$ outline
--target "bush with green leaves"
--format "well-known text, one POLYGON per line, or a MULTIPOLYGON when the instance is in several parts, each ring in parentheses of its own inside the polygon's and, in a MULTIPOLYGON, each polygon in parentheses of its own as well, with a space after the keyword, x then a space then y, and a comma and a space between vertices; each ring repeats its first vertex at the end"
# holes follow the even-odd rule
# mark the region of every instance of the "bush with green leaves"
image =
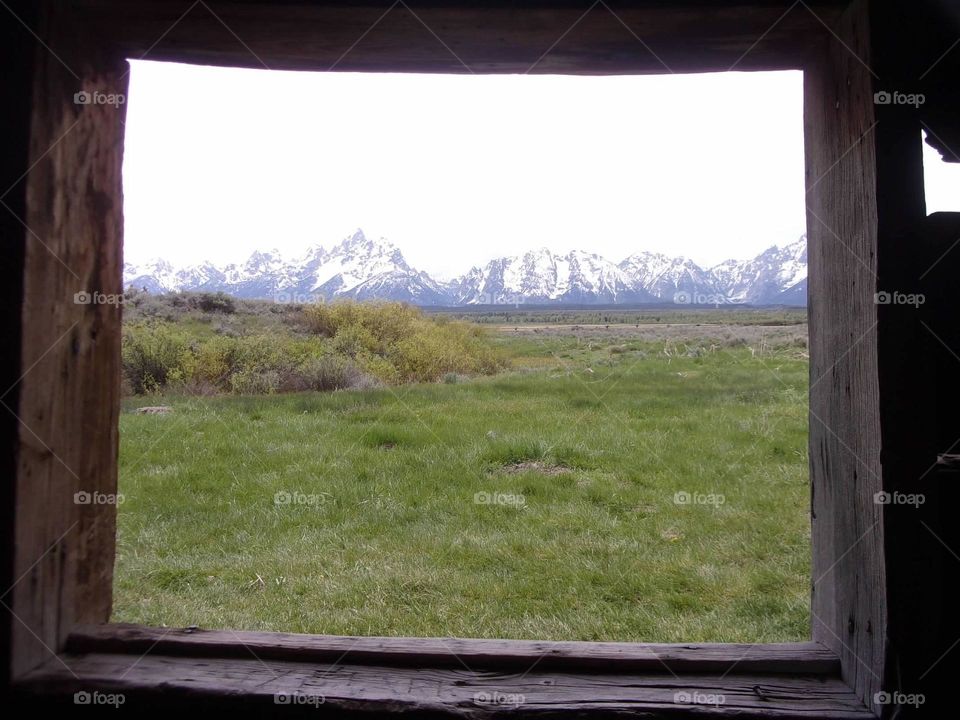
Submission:
POLYGON ((355 359, 361 364, 379 365, 380 372, 372 372, 386 382, 428 382, 441 380, 444 375, 451 372, 468 375, 491 374, 503 369, 506 363, 502 353, 492 344, 485 330, 466 322, 428 317, 418 309, 402 303, 339 301, 309 306, 304 310, 308 326, 315 334, 331 339, 337 352, 355 359), (382 361, 392 369, 387 370, 382 361))
POLYGON ((314 390, 322 391, 417 382, 442 381, 448 375, 465 376, 494 373, 506 367, 506 360, 483 329, 468 323, 426 316, 423 312, 406 304, 381 302, 365 303, 344 301, 297 308, 300 319, 293 323, 237 324, 227 332, 210 317, 232 313, 231 306, 212 294, 177 296, 164 302, 170 308, 190 307, 194 312, 146 317, 142 316, 124 326, 122 358, 125 386, 137 394, 163 392, 257 394, 314 390))
POLYGON ((165 322, 124 328, 121 355, 124 374, 134 393, 138 394, 154 392, 162 389, 167 385, 169 380, 183 375, 182 365, 183 357, 188 347, 187 341, 175 327, 165 322))
POLYGON ((197 296, 196 302, 199 309, 204 312, 217 312, 227 314, 233 314, 236 310, 236 304, 234 299, 230 296, 222 292, 215 293, 202 293, 197 296))

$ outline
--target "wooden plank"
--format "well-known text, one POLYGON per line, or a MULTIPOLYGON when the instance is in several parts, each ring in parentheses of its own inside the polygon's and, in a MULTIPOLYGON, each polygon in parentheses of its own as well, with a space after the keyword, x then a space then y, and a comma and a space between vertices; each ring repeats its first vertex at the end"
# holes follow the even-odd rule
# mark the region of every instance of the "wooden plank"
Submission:
POLYGON ((812 606, 813 638, 833 649, 841 658, 843 677, 869 703, 880 689, 887 626, 882 507, 874 503, 874 495, 882 490, 877 320, 877 225, 875 115, 870 59, 868 2, 856 0, 847 11, 821 55, 805 71, 805 125, 809 283, 810 373, 810 463, 812 487, 812 606))
MULTIPOLYGON (((3 249, 3 260, 0 264, 0 330, 3 338, 4 352, 0 353, 0 400, 6 407, 0 406, 0 537, 0 601, 0 648, 9 648, 14 619, 6 607, 11 601, 8 590, 15 582, 14 568, 15 484, 19 447, 19 423, 15 415, 19 408, 21 365, 23 274, 26 233, 17 218, 26 215, 26 193, 24 184, 19 181, 29 166, 29 138, 32 115, 29 103, 35 50, 32 38, 12 23, 0 23, 0 67, 17 68, 20 72, 5 72, 1 81, 3 98, 19 98, 19 102, 8 101, 0 118, 0 134, 4 139, 5 150, 0 156, 0 239, 3 249)), ((11 0, 9 9, 31 25, 37 25, 38 5, 25 0, 11 0)), ((2 651, 0 657, 0 682, 6 682, 10 675, 10 652, 2 651)))
POLYGON ((75 653, 151 653, 191 657, 249 657, 251 653, 263 658, 320 662, 341 661, 357 664, 411 665, 415 666, 489 668, 526 670, 531 667, 633 672, 741 674, 763 672, 802 674, 839 674, 839 659, 834 652, 817 643, 735 644, 653 644, 602 642, 555 642, 482 639, 358 637, 189 629, 162 629, 123 624, 109 624, 76 628, 67 641, 67 651, 75 653))
POLYGON ((76 492, 115 494, 118 450, 120 305, 76 302, 75 293, 120 294, 121 275, 123 107, 75 103, 75 95, 81 91, 125 92, 124 62, 107 54, 80 28, 66 3, 44 2, 40 32, 50 50, 37 46, 28 168, 24 168, 25 212, 19 219, 25 238, 22 351, 19 387, 14 574, 16 582, 6 600, 14 611, 12 673, 18 674, 51 657, 75 622, 103 622, 109 618, 115 535, 114 505, 77 502, 76 492))
POLYGON ((301 709, 312 715, 318 708, 337 717, 392 716, 470 718, 510 717, 557 718, 674 718, 725 717, 835 720, 873 717, 845 684, 834 678, 747 675, 591 674, 543 672, 539 667, 524 673, 476 672, 463 668, 446 669, 282 662, 249 656, 245 659, 174 658, 152 654, 144 656, 91 654, 63 657, 64 664, 52 663, 26 676, 19 685, 22 701, 34 703, 36 697, 69 697, 76 692, 122 693, 125 709, 148 708, 153 711, 210 706, 221 712, 265 713, 282 703, 285 711, 301 709))
POLYGON ((844 3, 824 0, 790 8, 781 2, 722 2, 706 0, 687 6, 661 2, 610 2, 593 5, 582 2, 482 2, 465 4, 424 2, 409 5, 384 2, 230 2, 214 0, 191 7, 190 2, 105 0, 76 0, 75 5, 88 15, 100 36, 115 39, 130 57, 257 68, 312 70, 475 73, 651 73, 764 69, 800 68, 812 39, 823 36, 844 3))
MULTIPOLYGON (((938 538, 950 538, 944 527, 957 524, 940 516, 943 508, 955 507, 941 491, 935 471, 938 452, 948 451, 959 435, 955 407, 938 412, 938 405, 960 388, 960 364, 941 343, 956 347, 956 282, 957 258, 949 251, 959 237, 956 224, 927 222, 921 132, 925 122, 918 106, 895 103, 876 106, 877 204, 877 260, 878 288, 894 301, 878 306, 878 354, 883 490, 894 501, 883 506, 886 616, 883 689, 930 699, 926 711, 939 716, 932 703, 948 701, 948 694, 937 690, 927 672, 947 648, 945 638, 957 639, 957 631, 944 622, 948 609, 945 577, 960 567, 938 538), (916 297, 915 304, 895 300, 916 297)), ((876 74, 874 91, 924 92, 924 112, 937 106, 945 97, 926 85, 932 47, 952 45, 959 29, 936 21, 926 4, 873 3, 870 15, 871 44, 876 74)), ((956 71, 954 67, 950 102, 945 110, 956 113, 956 71)), ((955 58, 936 70, 943 76, 955 58)))

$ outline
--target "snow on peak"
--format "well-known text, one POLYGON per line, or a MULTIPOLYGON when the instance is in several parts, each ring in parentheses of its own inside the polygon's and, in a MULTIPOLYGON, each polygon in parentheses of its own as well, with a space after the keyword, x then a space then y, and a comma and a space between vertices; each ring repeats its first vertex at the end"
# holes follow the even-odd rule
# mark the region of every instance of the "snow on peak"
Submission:
POLYGON ((423 304, 572 303, 633 303, 702 302, 683 298, 710 297, 709 303, 736 302, 757 304, 790 303, 806 297, 806 236, 782 246, 772 246, 750 260, 729 260, 706 269, 687 258, 640 250, 615 263, 591 251, 577 250, 559 254, 544 246, 511 256, 497 258, 443 284, 409 265, 399 248, 385 238, 371 239, 359 228, 328 249, 318 244, 308 249, 301 257, 287 261, 278 249, 255 251, 243 263, 218 266, 210 262, 179 269, 162 259, 124 265, 124 284, 159 293, 180 290, 224 291, 243 297, 276 297, 281 293, 315 299, 341 297, 396 299, 423 304))

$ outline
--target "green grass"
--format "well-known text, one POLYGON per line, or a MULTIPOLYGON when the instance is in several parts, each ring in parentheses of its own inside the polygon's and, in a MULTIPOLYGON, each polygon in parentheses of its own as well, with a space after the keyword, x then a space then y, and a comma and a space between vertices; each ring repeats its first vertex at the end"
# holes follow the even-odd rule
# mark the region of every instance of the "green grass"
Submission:
POLYGON ((648 342, 602 333, 590 338, 559 333, 548 337, 504 337, 499 341, 518 357, 512 371, 492 377, 367 390, 243 397, 139 397, 125 401, 121 430, 119 535, 113 620, 159 625, 366 635, 653 641, 783 641, 809 638, 809 490, 807 466, 807 365, 803 351, 788 343, 758 353, 755 347, 720 347, 709 342, 648 342), (676 504, 680 492, 723 497, 723 504, 676 504), (137 405, 172 404, 170 415, 136 415, 137 405), (297 502, 276 504, 277 493, 289 493, 297 502), (496 495, 501 502, 476 502, 496 495))

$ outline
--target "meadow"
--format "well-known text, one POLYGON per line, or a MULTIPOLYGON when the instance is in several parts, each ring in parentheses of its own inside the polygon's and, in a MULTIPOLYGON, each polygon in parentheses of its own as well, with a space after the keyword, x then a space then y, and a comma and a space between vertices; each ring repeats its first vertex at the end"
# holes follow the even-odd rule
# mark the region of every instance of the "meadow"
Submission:
MULTIPOLYGON (((594 324, 584 315, 549 321, 484 318, 483 355, 497 363, 455 372, 440 368, 429 381, 375 382, 333 391, 199 393, 174 385, 125 398, 121 418, 119 533, 113 620, 157 625, 358 635, 479 637, 677 642, 786 641, 808 639, 810 576, 806 325, 796 311, 772 317, 702 314, 594 324), (171 407, 168 414, 137 414, 146 405, 171 407)), ((224 332, 214 333, 200 311, 165 318, 182 331, 223 335, 263 333, 262 321, 231 314, 224 332)))

